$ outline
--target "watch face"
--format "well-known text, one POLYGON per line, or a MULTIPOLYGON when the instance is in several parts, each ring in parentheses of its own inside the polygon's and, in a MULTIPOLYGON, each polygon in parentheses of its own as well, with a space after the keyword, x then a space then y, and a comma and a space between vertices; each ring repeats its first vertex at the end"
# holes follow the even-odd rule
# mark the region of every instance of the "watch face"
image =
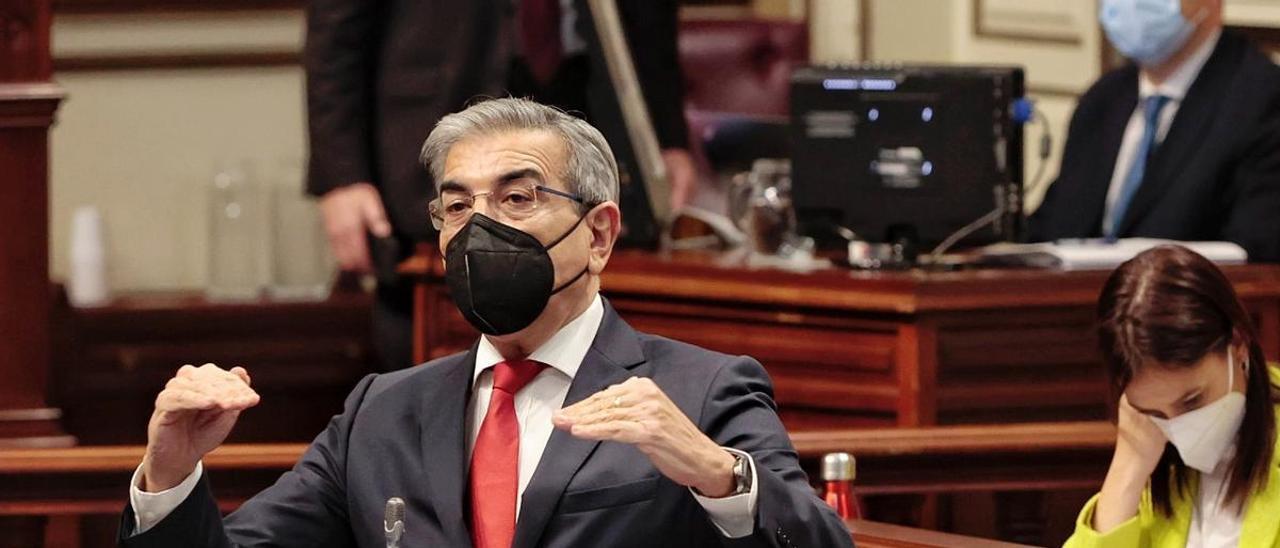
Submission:
POLYGON ((735 463, 733 468, 733 472, 735 476, 737 489, 734 494, 741 494, 750 490, 751 475, 747 462, 747 458, 739 454, 735 454, 735 463))

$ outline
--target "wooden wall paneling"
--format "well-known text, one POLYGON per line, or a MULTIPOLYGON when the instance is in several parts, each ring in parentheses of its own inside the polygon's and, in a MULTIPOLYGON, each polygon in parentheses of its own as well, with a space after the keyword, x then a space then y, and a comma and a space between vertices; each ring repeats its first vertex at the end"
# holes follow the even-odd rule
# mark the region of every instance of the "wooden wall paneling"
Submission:
POLYGON ((49 311, 50 295, 48 256, 49 199, 48 194, 48 130, 63 94, 61 88, 50 82, 51 72, 49 44, 50 12, 48 0, 0 0, 0 216, 6 229, 0 244, 0 444, 65 445, 75 441, 64 435, 57 425, 58 411, 47 406, 46 393, 51 339, 49 311))
POLYGON ((445 288, 441 286, 418 288, 421 295, 418 299, 423 305, 424 323, 414 325, 422 325, 421 330, 415 330, 415 353, 420 347, 421 353, 415 355, 415 361, 422 362, 465 351, 477 340, 478 334, 463 318, 452 302, 445 288), (418 337, 419 332, 424 336, 418 337))
POLYGON ((789 426, 809 428, 823 425, 823 415, 832 417, 831 426, 855 421, 869 426, 892 424, 899 405, 898 353, 894 325, 886 322, 826 322, 839 319, 822 315, 670 302, 609 293, 610 301, 624 318, 637 330, 676 339, 724 353, 748 355, 760 361, 769 373, 774 384, 777 401, 789 426))
POLYGON ((1246 300, 1245 305, 1257 329, 1260 343, 1267 358, 1274 361, 1280 359, 1280 303, 1266 300, 1246 300))
POLYGON ((79 516, 69 515, 50 516, 46 523, 44 535, 44 548, 84 548, 82 539, 80 521, 79 516))
POLYGON ((298 66, 301 61, 301 53, 297 51, 212 51, 210 52, 128 54, 96 54, 60 56, 52 62, 56 72, 156 70, 285 67, 298 66))
MULTIPOLYGON (((151 12, 253 11, 258 10, 301 9, 306 7, 305 0, 54 0, 52 3, 55 13, 94 14, 133 14, 151 12)), ((737 7, 742 9, 730 13, 739 13, 748 15, 752 12, 750 0, 681 0, 681 7, 737 7)))
POLYGON ((303 9, 307 3, 302 0, 53 0, 52 5, 55 13, 108 15, 115 14, 136 14, 150 12, 237 11, 275 10, 284 9, 303 9))
POLYGON ((259 302, 235 304, 210 303, 191 291, 120 295, 112 305, 89 309, 72 309, 63 303, 55 308, 59 336, 64 342, 55 355, 53 396, 65 412, 64 427, 87 444, 143 443, 155 396, 181 365, 213 362, 225 367, 241 365, 250 371, 263 402, 243 415, 230 440, 239 442, 304 441, 312 439, 340 409, 349 391, 362 376, 374 370, 370 320, 371 298, 364 293, 336 292, 325 302, 259 302))
POLYGON ((978 311, 940 315, 938 360, 943 364, 938 373, 939 422, 944 424, 1052 420, 1084 420, 1105 418, 1110 396, 1098 356, 1091 307, 1051 307, 1042 309, 1000 312, 978 311))

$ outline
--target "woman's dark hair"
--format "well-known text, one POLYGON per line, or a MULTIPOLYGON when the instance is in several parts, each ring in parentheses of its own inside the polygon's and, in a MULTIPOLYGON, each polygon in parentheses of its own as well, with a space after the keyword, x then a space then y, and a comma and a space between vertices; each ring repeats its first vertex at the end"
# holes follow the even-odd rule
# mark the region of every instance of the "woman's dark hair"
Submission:
MULTIPOLYGON (((1227 351, 1234 341, 1248 348, 1249 362, 1246 391, 1246 408, 1242 426, 1237 435, 1236 453, 1231 461, 1225 501, 1239 510, 1252 492, 1260 491, 1267 482, 1276 433, 1274 407, 1280 399, 1280 386, 1273 385, 1255 327, 1225 275, 1207 259, 1181 246, 1161 246, 1139 254, 1116 269, 1104 284, 1098 304, 1098 332, 1100 345, 1116 400, 1142 367, 1191 367, 1210 353, 1227 351)), ((1149 482, 1155 508, 1167 516, 1172 514, 1171 488, 1186 493, 1191 473, 1169 443, 1149 482)))

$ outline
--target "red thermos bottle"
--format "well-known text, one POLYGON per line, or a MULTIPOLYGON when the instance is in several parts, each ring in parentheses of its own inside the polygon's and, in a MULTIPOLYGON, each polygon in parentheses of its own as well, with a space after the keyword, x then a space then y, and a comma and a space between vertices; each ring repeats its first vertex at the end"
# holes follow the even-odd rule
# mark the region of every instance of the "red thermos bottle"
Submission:
POLYGON ((842 519, 861 519, 861 512, 858 501, 853 491, 853 484, 856 477, 856 462, 853 456, 847 453, 831 453, 824 456, 821 469, 824 482, 824 499, 837 513, 842 519))

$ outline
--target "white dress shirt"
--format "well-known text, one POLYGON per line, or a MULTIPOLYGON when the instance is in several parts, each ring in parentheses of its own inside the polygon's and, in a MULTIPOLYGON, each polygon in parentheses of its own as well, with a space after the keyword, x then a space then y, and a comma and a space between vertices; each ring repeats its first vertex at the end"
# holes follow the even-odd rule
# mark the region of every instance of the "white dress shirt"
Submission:
POLYGON ((1161 143, 1167 134, 1174 118, 1188 90, 1192 85, 1215 48, 1221 35, 1220 29, 1199 46, 1197 50, 1161 84, 1155 85, 1144 72, 1139 71, 1139 100, 1126 126, 1116 160, 1106 200, 1104 217, 1101 226, 1104 234, 1112 224, 1113 209, 1133 163, 1144 134, 1144 105, 1147 98, 1156 95, 1162 95, 1169 98, 1159 115, 1155 144, 1161 143))
MULTIPOLYGON (((598 294, 585 312, 567 324, 527 358, 549 365, 515 396, 514 404, 520 431, 517 510, 519 516, 520 499, 536 468, 554 428, 551 417, 563 404, 571 383, 594 340, 603 319, 604 310, 602 298, 598 294)), ((758 479, 751 455, 730 448, 726 450, 746 457, 752 474, 751 489, 748 493, 717 499, 703 497, 690 490, 693 497, 707 512, 712 522, 723 535, 732 538, 748 536, 754 529, 758 479)), ((131 503, 135 513, 137 534, 143 533, 170 514, 195 489, 203 468, 198 465, 192 474, 177 486, 159 493, 145 493, 139 487, 141 466, 136 470, 131 483, 131 503)), ((466 422, 468 462, 489 404, 493 386, 493 367, 505 360, 485 336, 478 343, 473 380, 474 395, 468 405, 466 422)))
POLYGON ((1239 545, 1243 522, 1243 515, 1224 502, 1229 475, 1230 466, 1219 465, 1213 474, 1200 474, 1198 495, 1193 507, 1186 548, 1234 548, 1239 545))

